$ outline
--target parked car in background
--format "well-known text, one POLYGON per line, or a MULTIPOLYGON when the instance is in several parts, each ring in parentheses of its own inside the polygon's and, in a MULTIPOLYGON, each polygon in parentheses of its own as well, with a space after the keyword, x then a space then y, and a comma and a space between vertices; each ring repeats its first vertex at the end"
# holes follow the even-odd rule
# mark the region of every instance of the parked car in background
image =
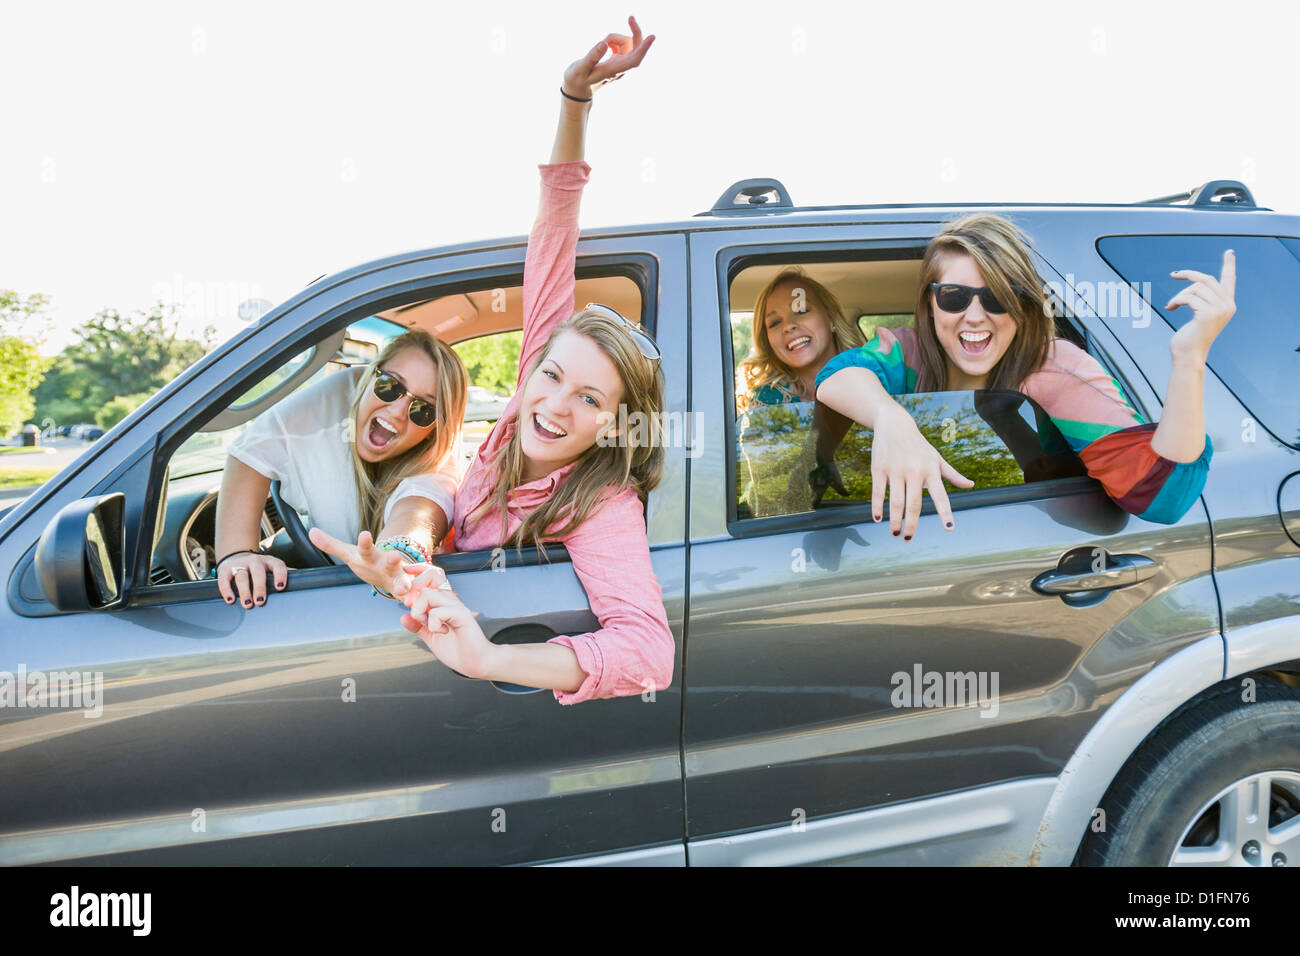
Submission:
POLYGON ((466 422, 475 422, 480 421, 493 422, 497 420, 509 402, 509 398, 496 395, 484 387, 471 385, 468 389, 468 399, 466 417, 466 422))
MULTIPOLYGON (((251 611, 224 604, 209 573, 225 447, 247 422, 313 377, 357 359, 341 350, 354 323, 437 330, 450 342, 521 328, 522 238, 398 254, 315 282, 207 356, 113 428, 102 442, 0 519, 0 671, 102 675, 102 713, 90 720, 74 707, 14 709, 0 726, 0 862, 159 864, 742 864, 809 863, 1281 865, 1300 859, 1300 434, 1299 219, 1259 208, 1241 183, 1223 182, 1141 204, 988 206, 1022 226, 1058 309, 1058 331, 1099 360, 1148 420, 1157 420, 1170 373, 1169 340, 1186 310, 1165 315, 1175 267, 1216 273, 1225 247, 1237 251, 1237 313, 1210 353, 1205 412, 1216 452, 1201 501, 1175 525, 1153 525, 1119 509, 1067 454, 1057 473, 1029 482, 995 424, 1012 420, 1049 442, 1032 402, 1014 393, 950 392, 908 397, 909 408, 943 456, 980 467, 977 488, 950 493, 958 527, 947 534, 928 502, 910 544, 870 518, 870 435, 850 431, 836 460, 848 494, 812 482, 812 406, 780 406, 739 423, 734 382, 756 293, 781 269, 795 264, 830 289, 863 329, 907 320, 925 245, 964 205, 797 207, 778 181, 737 182, 708 212, 682 221, 587 231, 579 244, 576 305, 598 301, 647 326, 661 346, 670 444, 663 480, 646 502, 651 554, 679 651, 672 687, 653 694, 559 707, 550 693, 459 678, 398 624, 398 611, 342 567, 320 565, 297 520, 268 498, 262 544, 291 562, 288 588, 251 611), (750 480, 769 504, 757 510, 741 499, 750 480)), ((491 640, 520 643, 591 630, 596 622, 562 547, 545 556, 502 550, 438 558, 491 640)))

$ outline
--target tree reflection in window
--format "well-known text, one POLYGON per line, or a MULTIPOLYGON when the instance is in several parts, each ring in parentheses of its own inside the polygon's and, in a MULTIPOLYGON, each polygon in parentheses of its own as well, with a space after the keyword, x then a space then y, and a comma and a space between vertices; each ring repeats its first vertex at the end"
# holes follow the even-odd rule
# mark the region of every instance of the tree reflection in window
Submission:
MULTIPOLYGON (((869 504, 871 497, 871 431, 814 402, 754 407, 738 421, 737 468, 738 517, 796 514, 838 505, 869 504)), ((1084 467, 1048 416, 1031 400, 1013 391, 955 391, 896 396, 896 400, 912 415, 923 435, 958 471, 974 481, 976 490, 1087 474, 1084 467)))

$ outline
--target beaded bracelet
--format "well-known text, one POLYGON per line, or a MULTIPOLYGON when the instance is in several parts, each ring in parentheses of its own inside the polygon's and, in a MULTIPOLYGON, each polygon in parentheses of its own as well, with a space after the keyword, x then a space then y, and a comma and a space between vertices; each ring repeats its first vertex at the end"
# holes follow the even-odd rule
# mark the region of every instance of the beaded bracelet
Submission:
MULTIPOLYGON (((417 543, 405 536, 399 536, 387 539, 378 545, 379 550, 394 551, 399 551, 407 556, 414 563, 429 563, 429 557, 417 543)), ((391 600, 398 600, 393 595, 384 589, 372 586, 372 596, 380 594, 391 600)))

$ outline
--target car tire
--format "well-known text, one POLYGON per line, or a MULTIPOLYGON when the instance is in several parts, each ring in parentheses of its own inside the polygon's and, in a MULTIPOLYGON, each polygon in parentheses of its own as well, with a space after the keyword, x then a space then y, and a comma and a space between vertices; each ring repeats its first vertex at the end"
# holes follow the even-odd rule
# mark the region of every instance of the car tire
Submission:
POLYGON ((1191 707, 1160 730, 1137 750, 1113 782, 1093 819, 1093 828, 1079 851, 1078 864, 1088 866, 1247 866, 1300 865, 1300 691, 1266 678, 1253 678, 1253 685, 1233 685, 1191 707))

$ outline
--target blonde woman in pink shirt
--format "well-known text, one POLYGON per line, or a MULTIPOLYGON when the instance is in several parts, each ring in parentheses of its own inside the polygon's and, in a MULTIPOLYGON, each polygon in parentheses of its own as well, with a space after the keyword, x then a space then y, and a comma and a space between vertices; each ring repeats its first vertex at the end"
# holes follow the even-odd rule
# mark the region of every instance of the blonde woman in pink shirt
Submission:
POLYGON ((541 166, 542 198, 525 257, 523 346, 515 395, 469 467, 455 499, 454 547, 462 551, 563 542, 601 628, 589 634, 559 636, 542 645, 491 644, 437 566, 411 565, 405 570, 418 576, 402 598, 410 609, 401 622, 420 635, 443 663, 465 676, 551 689, 561 704, 661 690, 671 684, 675 649, 649 553, 642 500, 661 478, 665 454, 657 432, 647 444, 617 440, 616 421, 661 421, 664 387, 657 346, 645 333, 608 308, 593 305, 572 314, 579 202, 590 168, 583 160, 584 133, 594 90, 640 63, 653 42, 630 17, 631 37, 611 34, 565 72, 560 92, 561 112, 550 164, 541 166))

